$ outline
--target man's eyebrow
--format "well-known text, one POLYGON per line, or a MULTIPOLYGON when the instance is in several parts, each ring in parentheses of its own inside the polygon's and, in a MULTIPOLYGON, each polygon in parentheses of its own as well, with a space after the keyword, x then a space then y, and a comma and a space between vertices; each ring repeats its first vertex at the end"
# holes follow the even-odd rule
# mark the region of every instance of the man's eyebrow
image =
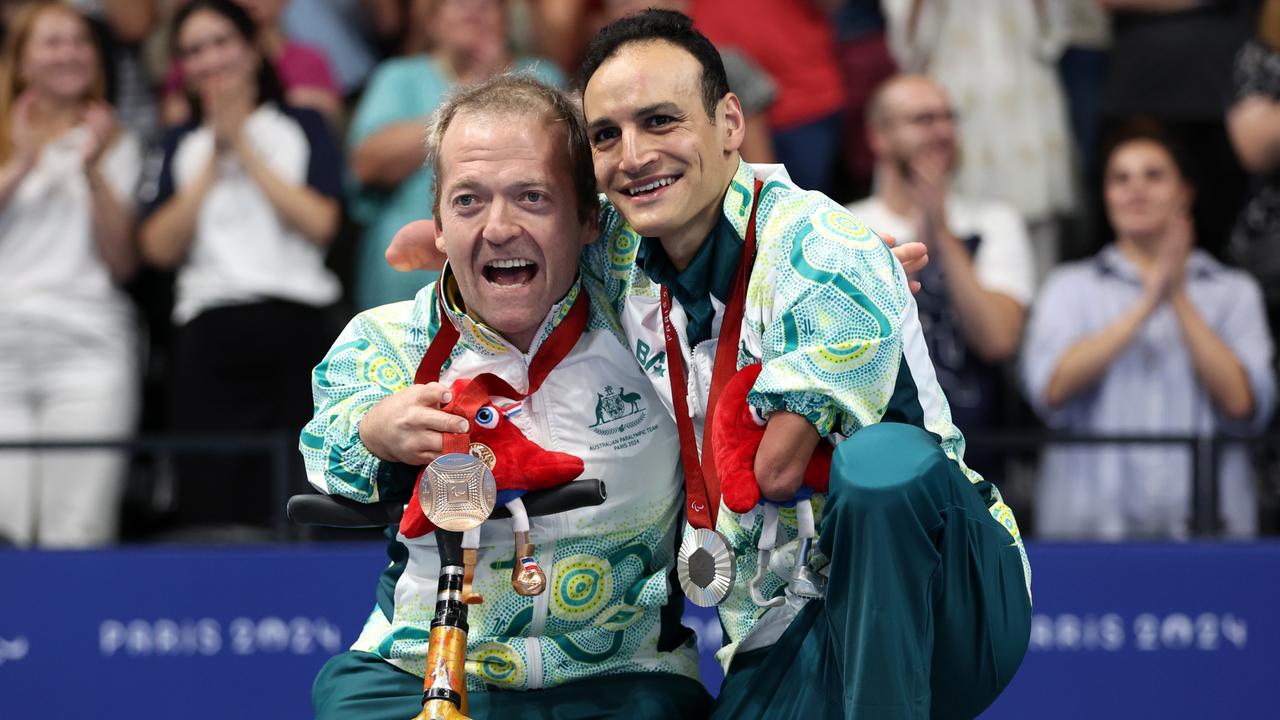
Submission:
POLYGON ((444 189, 446 193, 450 194, 462 190, 474 190, 479 186, 479 182, 473 178, 464 176, 450 181, 444 189))
MULTIPOLYGON (((641 107, 634 112, 634 117, 641 118, 656 114, 679 114, 682 112, 679 106, 672 102, 665 101, 641 107)), ((605 127, 616 125, 612 119, 605 117, 601 117, 589 123, 587 128, 589 134, 605 127)))
POLYGON ((682 112, 678 104, 668 101, 653 104, 643 107, 636 111, 635 117, 643 117, 655 114, 678 114, 682 112))
POLYGON ((590 122, 587 127, 588 136, 589 135, 593 134, 598 130, 615 125, 612 119, 606 117, 602 117, 590 122))
MULTIPOLYGON (((449 194, 460 191, 468 191, 475 192, 484 188, 488 185, 478 177, 469 175, 460 177, 448 183, 444 191, 449 194)), ((547 179, 534 176, 527 176, 505 183, 501 191, 513 190, 544 189, 551 185, 547 179)))
POLYGON ((513 181, 508 184, 512 187, 520 188, 537 187, 543 187, 548 185, 549 183, 544 179, 536 177, 525 177, 513 181))

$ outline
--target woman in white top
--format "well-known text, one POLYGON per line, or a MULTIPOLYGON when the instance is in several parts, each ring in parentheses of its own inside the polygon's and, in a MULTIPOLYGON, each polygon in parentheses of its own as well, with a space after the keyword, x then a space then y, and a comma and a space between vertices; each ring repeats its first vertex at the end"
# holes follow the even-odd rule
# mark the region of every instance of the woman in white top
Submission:
MULTIPOLYGON (((168 132, 163 142, 164 154, 139 236, 143 258, 156 267, 177 270, 173 322, 178 326, 169 376, 169 427, 180 431, 296 434, 312 413, 308 372, 324 355, 333 334, 327 310, 341 295, 338 280, 325 266, 326 249, 336 232, 340 221, 341 156, 320 114, 284 104, 278 78, 255 44, 256 26, 244 9, 230 0, 192 0, 175 13, 171 35, 174 52, 181 64, 193 113, 191 121, 168 132)), ((264 524, 271 515, 271 464, 255 457, 189 456, 179 459, 178 521, 183 524, 264 524)))
MULTIPOLYGON (((135 272, 138 257, 132 241, 133 193, 141 166, 139 142, 119 127, 104 99, 105 81, 89 26, 83 18, 64 5, 48 2, 24 7, 9 25, 0 72, 0 438, 26 440, 118 438, 132 433, 138 408, 136 333, 131 303, 118 287, 135 272)), ((0 535, 21 545, 82 546, 106 543, 115 537, 126 456, 111 451, 46 453, 0 451, 0 535)))

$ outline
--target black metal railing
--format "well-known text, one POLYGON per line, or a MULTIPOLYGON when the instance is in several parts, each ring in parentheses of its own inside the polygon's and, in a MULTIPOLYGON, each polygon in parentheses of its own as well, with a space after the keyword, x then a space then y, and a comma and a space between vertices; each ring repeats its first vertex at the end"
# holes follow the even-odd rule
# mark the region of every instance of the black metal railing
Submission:
POLYGON ((1136 434, 1097 435, 1041 430, 989 430, 966 433, 966 447, 989 451, 1038 451, 1057 445, 1160 445, 1189 448, 1192 468, 1192 491, 1190 495, 1190 532, 1193 537, 1210 538, 1221 533, 1219 465, 1223 450, 1228 446, 1265 447, 1280 447, 1280 430, 1252 437, 1213 435, 1168 434, 1164 435, 1136 434))
POLYGON ((278 541, 286 541, 297 536, 292 530, 286 514, 286 504, 293 487, 291 476, 297 454, 297 433, 271 432, 252 433, 188 433, 144 434, 124 439, 67 439, 32 441, 0 440, 0 453, 10 451, 68 451, 113 450, 128 454, 132 457, 149 455, 159 459, 168 459, 184 453, 195 453, 268 458, 271 467, 269 481, 271 502, 270 527, 273 537, 278 541))
MULTIPOLYGON (((272 504, 270 527, 274 539, 284 541, 307 536, 290 526, 285 510, 288 496, 299 489, 293 477, 297 463, 297 435, 290 433, 204 433, 200 434, 144 434, 126 439, 68 439, 37 441, 0 440, 0 453, 10 451, 54 451, 117 450, 134 456, 149 455, 159 458, 170 458, 181 453, 205 453, 267 457, 270 461, 270 489, 272 504)), ((1055 445, 1160 445, 1188 448, 1192 459, 1192 491, 1190 495, 1191 535, 1209 539, 1220 533, 1218 466, 1224 448, 1233 445, 1280 448, 1280 430, 1249 438, 1215 435, 1084 435, 1041 430, 979 430, 966 435, 966 445, 974 450, 1005 452, 1039 451, 1055 445)))

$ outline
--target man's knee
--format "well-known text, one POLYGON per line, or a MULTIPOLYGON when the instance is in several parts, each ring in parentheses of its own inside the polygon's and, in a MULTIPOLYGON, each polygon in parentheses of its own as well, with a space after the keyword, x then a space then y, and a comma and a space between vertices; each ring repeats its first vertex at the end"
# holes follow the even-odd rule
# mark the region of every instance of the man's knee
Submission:
POLYGON ((943 452, 936 437, 914 425, 884 422, 868 426, 857 431, 835 449, 830 480, 829 500, 834 510, 862 515, 908 510, 919 501, 938 496, 950 481, 950 460, 943 452))
POLYGON ((330 658, 324 664, 314 680, 312 688, 312 701, 314 713, 317 719, 334 717, 335 709, 340 703, 336 697, 339 684, 337 678, 345 661, 344 653, 330 658))
POLYGON ((367 653, 349 651, 330 658, 318 673, 312 689, 312 702, 316 720, 376 720, 413 717, 421 708, 422 680, 391 665, 382 659, 367 653))

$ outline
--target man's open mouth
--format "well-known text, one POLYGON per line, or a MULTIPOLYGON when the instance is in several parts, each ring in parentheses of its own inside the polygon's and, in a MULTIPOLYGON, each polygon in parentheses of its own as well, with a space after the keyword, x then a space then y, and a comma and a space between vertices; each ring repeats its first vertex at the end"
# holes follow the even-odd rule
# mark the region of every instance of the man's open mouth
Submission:
POLYGON ((681 178, 680 174, 661 178, 639 185, 631 186, 624 188, 623 192, 631 197, 648 197, 653 195, 663 188, 672 184, 681 178))
POLYGON ((538 265, 531 260, 520 258, 492 260, 485 264, 482 272, 485 279, 491 284, 504 287, 518 287, 526 285, 533 280, 539 270, 538 265))

